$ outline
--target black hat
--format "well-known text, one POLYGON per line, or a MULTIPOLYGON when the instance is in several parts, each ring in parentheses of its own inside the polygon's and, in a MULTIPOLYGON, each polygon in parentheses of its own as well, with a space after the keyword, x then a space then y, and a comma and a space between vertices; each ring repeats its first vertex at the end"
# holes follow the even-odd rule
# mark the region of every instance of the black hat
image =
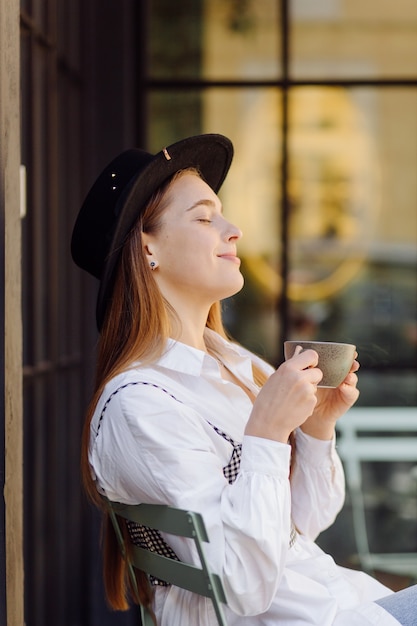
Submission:
POLYGON ((116 269, 121 250, 128 234, 142 212, 152 194, 170 177, 178 171, 190 167, 198 169, 206 183, 217 193, 227 175, 233 156, 233 147, 229 139, 219 134, 206 134, 188 138, 171 145, 154 155, 139 149, 131 149, 122 153, 111 162, 100 175, 89 192, 79 212, 72 235, 71 248, 72 257, 76 264, 100 280, 96 311, 97 323, 99 330, 103 324, 106 308, 112 292, 116 269))

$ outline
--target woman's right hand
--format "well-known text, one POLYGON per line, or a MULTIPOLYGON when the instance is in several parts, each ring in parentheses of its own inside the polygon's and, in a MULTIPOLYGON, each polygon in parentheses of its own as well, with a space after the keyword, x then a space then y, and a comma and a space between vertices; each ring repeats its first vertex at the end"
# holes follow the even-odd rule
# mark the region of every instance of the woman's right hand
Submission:
POLYGON ((245 430, 246 435, 257 436, 287 443, 291 432, 306 421, 308 417, 312 414, 317 402, 317 385, 322 378, 322 371, 317 368, 318 356, 314 350, 309 349, 296 354, 290 359, 281 364, 279 368, 272 374, 259 393, 256 399, 245 430))

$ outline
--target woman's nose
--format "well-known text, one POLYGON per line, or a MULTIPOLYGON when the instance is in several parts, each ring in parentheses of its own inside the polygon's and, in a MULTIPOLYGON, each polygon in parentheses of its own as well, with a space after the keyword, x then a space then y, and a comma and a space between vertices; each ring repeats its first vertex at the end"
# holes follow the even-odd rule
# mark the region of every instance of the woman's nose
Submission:
POLYGON ((228 224, 227 235, 227 239, 228 241, 232 240, 236 240, 240 239, 243 235, 242 231, 236 226, 230 223, 228 224))

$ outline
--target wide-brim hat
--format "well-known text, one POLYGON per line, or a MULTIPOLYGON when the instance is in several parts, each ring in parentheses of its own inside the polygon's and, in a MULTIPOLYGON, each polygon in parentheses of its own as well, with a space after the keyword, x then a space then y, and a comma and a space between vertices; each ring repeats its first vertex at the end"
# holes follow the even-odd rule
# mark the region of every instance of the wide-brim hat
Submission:
POLYGON ((76 264, 100 280, 96 312, 97 324, 100 331, 103 323, 107 306, 112 293, 118 261, 127 236, 142 213, 150 197, 167 179, 180 170, 192 167, 197 169, 207 184, 217 193, 227 175, 233 156, 233 147, 230 139, 218 134, 205 134, 184 139, 165 148, 155 155, 140 149, 130 149, 123 152, 112 161, 102 172, 89 192, 79 212, 72 235, 71 246, 72 257, 76 264))

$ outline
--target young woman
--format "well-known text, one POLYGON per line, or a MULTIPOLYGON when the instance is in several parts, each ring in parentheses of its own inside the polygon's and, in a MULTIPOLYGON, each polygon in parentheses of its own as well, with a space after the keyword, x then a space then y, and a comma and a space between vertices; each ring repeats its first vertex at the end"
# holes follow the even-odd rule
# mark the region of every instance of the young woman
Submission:
MULTIPOLYGON (((335 449, 334 423, 357 400, 357 360, 338 389, 316 389, 323 373, 317 368, 317 354, 311 350, 299 353, 275 370, 255 355, 228 340, 222 325, 219 301, 238 292, 244 286, 236 247, 243 233, 225 219, 217 193, 230 167, 233 151, 230 141, 221 135, 204 135, 185 139, 153 155, 140 150, 125 151, 104 170, 86 198, 73 231, 72 252, 75 262, 100 280, 96 317, 100 333, 96 387, 86 421, 82 452, 83 474, 88 495, 100 506, 100 494, 124 503, 162 503, 201 512, 209 533, 208 556, 212 568, 222 577, 227 597, 227 618, 230 626, 315 626, 392 625, 417 623, 396 618, 375 600, 385 605, 402 598, 363 573, 341 568, 313 542, 319 533, 332 524, 344 501, 343 470, 335 449)), ((153 580, 153 594, 142 584, 143 599, 152 603, 160 626, 210 626, 217 623, 209 600, 153 580)), ((110 525, 106 522, 104 575, 109 602, 115 609, 127 609, 125 571, 110 525)), ((172 538, 169 545, 140 527, 130 528, 131 540, 174 551, 180 560, 196 559, 187 541, 172 538)), ((409 610, 416 591, 412 588, 398 610, 409 610)))

